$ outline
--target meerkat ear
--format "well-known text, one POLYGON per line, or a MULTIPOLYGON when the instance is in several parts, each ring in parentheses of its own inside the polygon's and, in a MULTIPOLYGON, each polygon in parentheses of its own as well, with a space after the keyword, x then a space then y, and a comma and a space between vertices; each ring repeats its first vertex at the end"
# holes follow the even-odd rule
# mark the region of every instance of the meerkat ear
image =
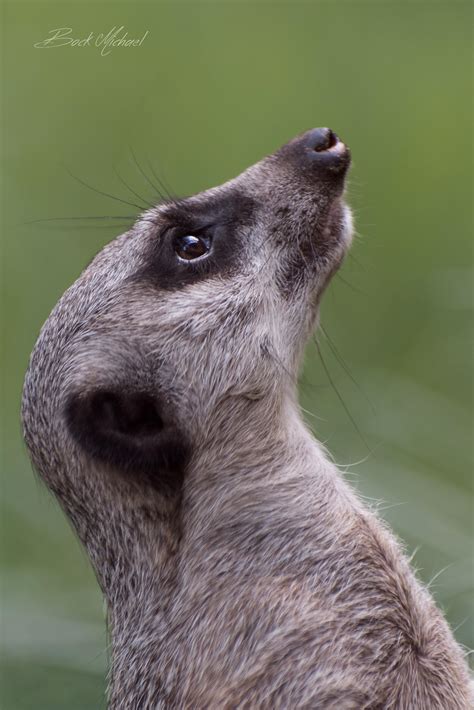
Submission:
POLYGON ((71 394, 67 400, 65 411, 66 419, 70 432, 83 450, 93 459, 130 474, 144 474, 158 484, 165 483, 174 487, 182 482, 183 471, 188 455, 188 448, 176 427, 166 423, 162 415, 158 401, 153 396, 143 392, 130 392, 107 389, 98 389, 92 391, 71 394))

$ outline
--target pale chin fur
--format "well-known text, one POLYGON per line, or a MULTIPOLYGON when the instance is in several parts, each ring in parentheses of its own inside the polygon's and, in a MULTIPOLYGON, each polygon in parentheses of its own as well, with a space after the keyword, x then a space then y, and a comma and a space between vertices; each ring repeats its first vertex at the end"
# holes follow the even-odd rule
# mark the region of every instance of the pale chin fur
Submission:
POLYGON ((354 232, 354 224, 352 212, 349 206, 344 201, 343 206, 343 228, 341 238, 343 242, 346 252, 349 248, 353 240, 354 232))

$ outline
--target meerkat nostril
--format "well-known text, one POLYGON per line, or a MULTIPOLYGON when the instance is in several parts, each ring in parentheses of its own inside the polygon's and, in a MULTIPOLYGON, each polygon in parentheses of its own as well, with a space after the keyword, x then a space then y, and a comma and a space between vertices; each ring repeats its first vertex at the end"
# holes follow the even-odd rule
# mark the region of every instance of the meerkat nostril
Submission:
POLYGON ((332 130, 328 129, 321 129, 318 133, 316 142, 313 149, 316 152, 323 152, 335 146, 338 142, 338 137, 332 130))
POLYGON ((330 129, 328 139, 329 143, 328 148, 332 148, 333 147, 337 144, 339 140, 337 135, 332 131, 330 129))

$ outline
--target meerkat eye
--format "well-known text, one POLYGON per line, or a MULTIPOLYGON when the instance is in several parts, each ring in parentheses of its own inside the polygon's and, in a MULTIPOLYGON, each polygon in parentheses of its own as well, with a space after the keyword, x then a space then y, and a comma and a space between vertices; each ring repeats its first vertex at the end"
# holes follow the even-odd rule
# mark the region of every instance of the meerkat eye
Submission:
POLYGON ((189 235, 177 236, 174 241, 174 248, 175 252, 180 259, 188 261, 202 257, 208 253, 211 247, 211 241, 210 237, 204 236, 189 235))

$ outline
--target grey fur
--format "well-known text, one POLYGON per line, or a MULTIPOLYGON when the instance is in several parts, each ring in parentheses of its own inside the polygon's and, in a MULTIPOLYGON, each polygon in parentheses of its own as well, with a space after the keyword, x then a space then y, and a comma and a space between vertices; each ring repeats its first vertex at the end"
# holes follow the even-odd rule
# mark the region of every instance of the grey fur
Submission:
POLYGON ((182 202, 190 213, 213 200, 248 198, 251 209, 237 228, 237 260, 229 271, 167 290, 147 275, 148 262, 168 216, 177 206, 169 202, 146 212, 131 230, 106 246, 59 302, 41 331, 26 377, 22 411, 26 441, 35 466, 68 515, 87 550, 108 605, 112 646, 109 705, 112 710, 167 708, 261 708, 465 710, 471 706, 467 666, 461 650, 426 589, 415 578, 398 543, 379 518, 363 505, 304 425, 297 405, 296 378, 306 338, 316 324, 319 299, 333 272, 338 268, 351 241, 351 214, 342 201, 343 182, 310 175, 290 159, 297 139, 227 183, 182 202), (98 387, 153 394, 190 447, 182 486, 161 490, 160 479, 122 472, 90 455, 71 433, 65 418, 65 401, 71 392, 86 393, 98 387))

